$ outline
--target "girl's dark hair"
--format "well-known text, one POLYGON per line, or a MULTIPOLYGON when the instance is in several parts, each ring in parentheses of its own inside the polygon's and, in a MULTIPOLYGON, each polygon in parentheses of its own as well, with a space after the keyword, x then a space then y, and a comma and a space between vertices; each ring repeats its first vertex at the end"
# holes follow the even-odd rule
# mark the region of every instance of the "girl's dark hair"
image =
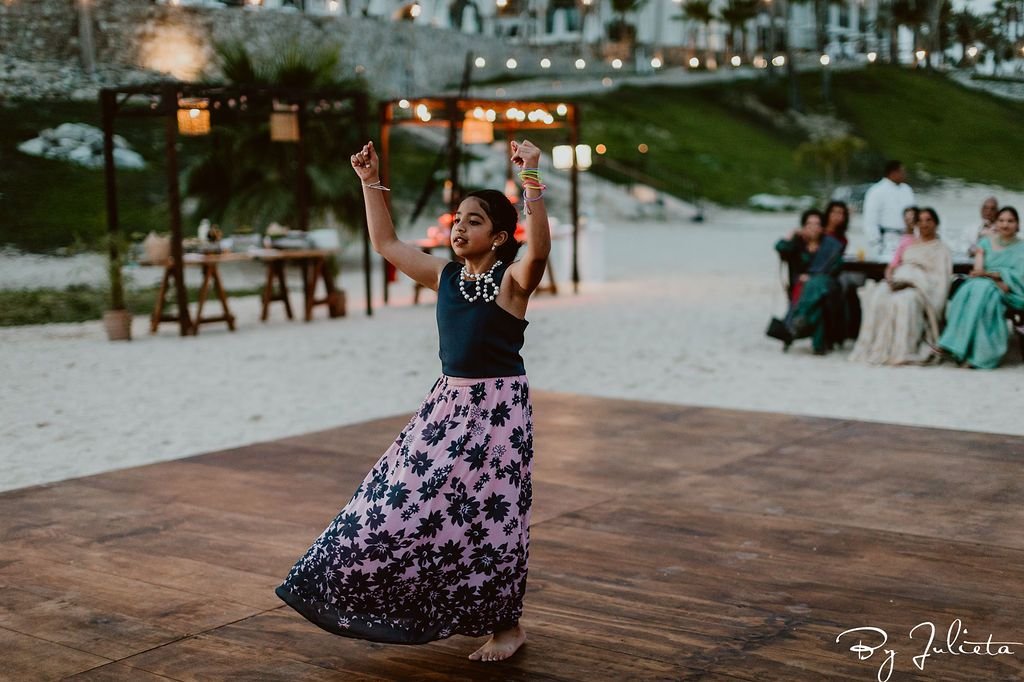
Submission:
POLYGON ((1017 209, 1011 206, 1004 206, 999 209, 997 213, 997 217, 1004 212, 1009 212, 1014 218, 1017 222, 1019 227, 1020 220, 1019 215, 1017 209))
POLYGON ((800 217, 800 224, 802 228, 805 224, 806 225, 808 218, 813 216, 817 216, 823 227, 825 226, 825 219, 822 213, 816 209, 808 209, 803 212, 800 217))
POLYGON ((930 214, 937 226, 940 225, 940 221, 939 217, 937 213, 933 208, 929 207, 919 208, 917 212, 919 216, 922 213, 926 213, 930 214))
POLYGON ((492 234, 506 232, 508 236, 505 242, 496 249, 497 258, 506 264, 513 262, 521 245, 515 238, 515 233, 518 220, 518 210, 501 191, 486 189, 468 193, 465 198, 477 198, 492 223, 492 234))
POLYGON ((827 228, 827 223, 831 214, 832 209, 837 207, 843 210, 844 217, 842 222, 836 230, 836 235, 845 236, 849 224, 850 214, 848 205, 842 201, 835 200, 829 202, 824 212, 824 221, 827 228))

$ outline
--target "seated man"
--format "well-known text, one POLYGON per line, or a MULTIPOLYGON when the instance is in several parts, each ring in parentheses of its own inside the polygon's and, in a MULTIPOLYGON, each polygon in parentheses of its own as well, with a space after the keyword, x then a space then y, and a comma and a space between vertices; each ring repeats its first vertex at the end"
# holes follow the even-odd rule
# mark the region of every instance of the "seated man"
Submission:
POLYGON ((994 237, 995 232, 994 225, 999 206, 997 199, 993 196, 989 196, 983 202, 980 209, 981 222, 968 225, 959 236, 958 241, 950 246, 955 254, 961 256, 966 255, 972 257, 976 254, 979 241, 985 237, 994 237))

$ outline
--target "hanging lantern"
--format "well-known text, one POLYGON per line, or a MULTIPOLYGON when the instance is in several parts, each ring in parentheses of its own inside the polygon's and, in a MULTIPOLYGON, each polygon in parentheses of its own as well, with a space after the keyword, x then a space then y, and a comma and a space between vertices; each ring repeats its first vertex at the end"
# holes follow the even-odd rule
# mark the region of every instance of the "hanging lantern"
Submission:
POLYGON ((573 167, 573 147, 569 145, 558 145, 553 148, 552 153, 552 162, 555 169, 563 170, 567 170, 573 167))
POLYGON ((579 170, 586 170, 590 168, 592 164, 592 150, 590 146, 585 144, 579 144, 575 146, 575 161, 576 165, 579 170))
POLYGON ((490 144, 494 141, 493 125, 490 121, 473 118, 467 118, 464 122, 462 132, 462 140, 464 144, 490 144))
POLYGON ((272 141, 279 142, 299 142, 300 136, 298 105, 286 105, 275 102, 273 111, 270 117, 270 136, 272 141))
POLYGON ((199 136, 209 134, 210 130, 210 113, 207 100, 196 98, 183 98, 178 101, 177 120, 179 133, 184 136, 199 136))

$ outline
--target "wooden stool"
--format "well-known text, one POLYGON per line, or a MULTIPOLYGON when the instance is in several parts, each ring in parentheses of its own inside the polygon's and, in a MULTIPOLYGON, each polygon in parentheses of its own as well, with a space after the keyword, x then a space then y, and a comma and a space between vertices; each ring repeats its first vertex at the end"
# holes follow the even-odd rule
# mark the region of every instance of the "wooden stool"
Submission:
MULTIPOLYGON (((185 314, 190 323, 190 334, 197 335, 202 324, 221 322, 226 322, 230 331, 235 331, 235 317, 230 311, 226 293, 219 275, 218 265, 222 262, 251 259, 245 254, 229 254, 186 254, 183 265, 197 265, 202 268, 203 276, 196 315, 189 320, 186 309, 185 314), (222 308, 222 314, 214 317, 203 317, 202 313, 209 291, 211 280, 222 308)), ((182 310, 173 315, 165 312, 167 292, 172 289, 171 283, 174 277, 173 258, 164 263, 164 273, 151 320, 150 331, 155 334, 162 322, 179 321, 182 310)))
POLYGON ((272 260, 266 260, 267 274, 262 300, 261 321, 266 322, 268 318, 270 303, 274 301, 283 301, 288 320, 294 319, 288 295, 288 291, 285 273, 285 262, 282 258, 272 260), (279 283, 279 290, 275 293, 273 284, 276 278, 279 283))
POLYGON ((327 258, 334 252, 314 249, 288 250, 264 249, 253 254, 267 264, 267 275, 263 295, 261 321, 267 321, 270 302, 283 301, 288 319, 294 319, 288 295, 285 267, 287 262, 293 262, 299 265, 302 277, 304 300, 304 320, 308 322, 313 319, 313 311, 316 306, 327 305, 330 318, 344 316, 346 312, 344 292, 336 287, 327 267, 327 258), (325 294, 323 298, 317 298, 316 289, 319 281, 324 282, 325 294), (278 282, 278 291, 274 290, 274 280, 278 282))

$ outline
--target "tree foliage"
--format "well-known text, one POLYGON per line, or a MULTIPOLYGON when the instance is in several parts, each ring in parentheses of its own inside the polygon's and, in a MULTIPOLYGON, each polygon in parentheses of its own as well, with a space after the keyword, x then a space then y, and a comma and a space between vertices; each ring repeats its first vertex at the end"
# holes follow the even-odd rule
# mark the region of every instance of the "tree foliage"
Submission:
MULTIPOLYGON (((250 99, 246 109, 259 115, 237 110, 216 112, 207 153, 190 165, 185 174, 185 194, 197 202, 193 218, 207 218, 223 226, 228 233, 238 226, 264 227, 273 221, 297 227, 298 211, 297 198, 300 181, 304 184, 311 221, 323 220, 330 214, 355 230, 361 210, 361 190, 353 179, 347 158, 363 141, 358 139, 354 116, 348 114, 349 103, 343 103, 341 112, 329 101, 325 110, 305 115, 302 133, 306 162, 303 177, 299 177, 297 144, 271 141, 269 133, 269 103, 250 99)), ((362 89, 362 84, 338 78, 338 47, 328 44, 309 46, 293 42, 283 43, 268 56, 254 54, 244 43, 234 42, 215 46, 225 80, 234 85, 270 86, 301 90, 332 88, 362 89)))

